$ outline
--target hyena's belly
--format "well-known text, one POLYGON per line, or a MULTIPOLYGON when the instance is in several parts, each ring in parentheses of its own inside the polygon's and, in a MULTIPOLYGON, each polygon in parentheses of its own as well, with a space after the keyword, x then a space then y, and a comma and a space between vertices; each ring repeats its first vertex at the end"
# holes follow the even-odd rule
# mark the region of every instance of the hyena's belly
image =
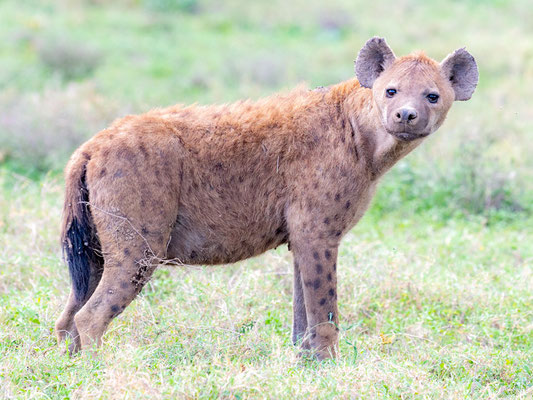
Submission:
POLYGON ((283 217, 270 216, 266 213, 243 213, 239 215, 229 213, 219 215, 219 218, 212 218, 207 214, 191 215, 185 212, 180 213, 172 233, 168 248, 167 257, 186 264, 214 264, 231 263, 261 254, 267 250, 278 246, 288 241, 288 233, 283 217))

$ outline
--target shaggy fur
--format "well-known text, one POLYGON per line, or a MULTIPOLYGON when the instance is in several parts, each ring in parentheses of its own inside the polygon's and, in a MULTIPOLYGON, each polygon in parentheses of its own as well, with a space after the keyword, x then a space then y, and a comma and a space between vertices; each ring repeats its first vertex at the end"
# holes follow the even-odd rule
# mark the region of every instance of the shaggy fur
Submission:
MULTIPOLYGON (((64 312, 56 323, 59 341, 70 335, 72 352, 99 342, 108 325, 135 297, 161 261, 189 264, 213 264, 230 263, 260 254, 287 242, 294 256, 294 311, 293 340, 312 350, 320 360, 337 354, 337 249, 344 234, 356 224, 367 208, 379 179, 393 164, 412 150, 442 123, 455 97, 448 70, 420 53, 397 59, 382 39, 372 38, 362 49, 358 70, 364 75, 366 89, 355 78, 328 88, 311 91, 302 88, 257 101, 245 101, 219 106, 175 106, 121 119, 80 147, 73 155, 66 169, 66 188, 62 240, 73 283, 72 292, 64 312), (402 121, 402 111, 407 106, 418 111, 418 120, 402 121), (429 104, 425 97, 428 91, 440 93, 439 103, 429 104), (390 99, 384 93, 393 84, 398 94, 390 99)), ((465 91, 460 68, 452 77, 465 91)))

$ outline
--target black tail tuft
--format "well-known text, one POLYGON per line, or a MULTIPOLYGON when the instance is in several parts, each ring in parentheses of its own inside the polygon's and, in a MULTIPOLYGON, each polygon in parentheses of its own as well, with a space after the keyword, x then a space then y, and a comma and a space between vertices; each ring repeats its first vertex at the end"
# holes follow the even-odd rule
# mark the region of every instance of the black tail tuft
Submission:
POLYGON ((91 274, 91 265, 101 264, 103 260, 101 255, 100 244, 95 234, 88 202, 89 198, 85 180, 85 172, 84 170, 78 185, 78 198, 76 204, 70 204, 73 209, 72 218, 63 238, 63 254, 68 264, 73 289, 75 296, 78 301, 83 301, 88 293, 91 274))

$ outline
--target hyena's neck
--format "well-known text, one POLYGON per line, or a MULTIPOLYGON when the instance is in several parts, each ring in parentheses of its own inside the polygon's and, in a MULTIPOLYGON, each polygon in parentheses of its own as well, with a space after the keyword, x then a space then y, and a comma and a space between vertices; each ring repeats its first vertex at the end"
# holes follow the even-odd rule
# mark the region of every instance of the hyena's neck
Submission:
POLYGON ((342 104, 343 112, 343 117, 353 130, 354 142, 356 149, 355 153, 366 166, 374 179, 378 179, 385 173, 397 162, 420 144, 421 140, 417 140, 406 142, 398 140, 386 131, 381 121, 381 116, 373 97, 371 90, 360 87, 358 81, 354 79, 336 86, 333 90, 337 92, 335 100, 342 104))

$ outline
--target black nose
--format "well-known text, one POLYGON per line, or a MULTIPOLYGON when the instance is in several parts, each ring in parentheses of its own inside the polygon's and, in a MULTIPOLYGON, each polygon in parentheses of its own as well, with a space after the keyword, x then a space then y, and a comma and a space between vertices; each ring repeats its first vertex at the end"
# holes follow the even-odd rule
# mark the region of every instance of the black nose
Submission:
POLYGON ((400 109, 396 111, 396 115, 395 116, 396 122, 402 122, 400 123, 410 122, 417 118, 417 113, 415 109, 407 107, 400 109))

